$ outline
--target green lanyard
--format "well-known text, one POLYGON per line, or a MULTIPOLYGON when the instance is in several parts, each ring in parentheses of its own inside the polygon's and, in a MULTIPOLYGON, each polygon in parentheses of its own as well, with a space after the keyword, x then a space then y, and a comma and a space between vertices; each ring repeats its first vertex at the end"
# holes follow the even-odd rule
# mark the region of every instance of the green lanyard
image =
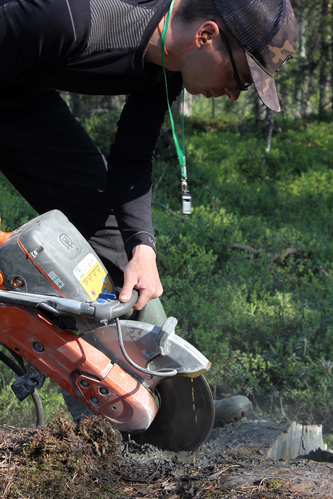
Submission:
POLYGON ((172 131, 174 141, 181 170, 181 180, 182 202, 182 208, 183 214, 191 214, 191 197, 188 190, 187 181, 186 156, 185 155, 184 130, 184 87, 183 90, 183 102, 182 125, 182 148, 180 145, 176 131, 169 100, 167 84, 167 78, 165 68, 165 40, 175 0, 172 0, 165 22, 161 38, 161 50, 163 71, 166 90, 166 96, 172 131))

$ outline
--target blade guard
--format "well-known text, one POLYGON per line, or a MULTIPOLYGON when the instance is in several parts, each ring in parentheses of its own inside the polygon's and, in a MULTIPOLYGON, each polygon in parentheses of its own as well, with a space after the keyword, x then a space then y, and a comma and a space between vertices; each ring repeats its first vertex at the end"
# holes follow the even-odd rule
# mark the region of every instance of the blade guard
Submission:
MULTIPOLYGON (((134 363, 153 372, 167 370, 176 370, 178 375, 195 378, 208 371, 211 364, 205 356, 185 340, 175 333, 176 319, 170 316, 164 323, 161 328, 147 323, 128 320, 121 320, 121 326, 125 350, 134 363)), ((145 379, 145 383, 153 390, 162 379, 157 376, 143 374, 125 359, 120 348, 115 323, 99 328, 92 332, 84 335, 84 339, 114 361, 123 366, 128 372, 145 379)))

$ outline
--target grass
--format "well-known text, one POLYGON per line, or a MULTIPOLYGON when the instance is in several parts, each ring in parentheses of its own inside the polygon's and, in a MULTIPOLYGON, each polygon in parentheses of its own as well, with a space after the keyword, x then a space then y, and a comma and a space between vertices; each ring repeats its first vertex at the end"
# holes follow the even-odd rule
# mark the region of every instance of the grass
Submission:
POLYGON ((333 185, 332 165, 333 157, 328 147, 332 140, 333 124, 313 121, 309 123, 293 122, 278 124, 271 151, 264 162, 265 137, 248 122, 241 132, 221 122, 188 123, 188 144, 189 182, 195 208, 192 217, 180 218, 178 199, 172 199, 173 185, 156 191, 154 200, 165 204, 175 212, 174 217, 156 206, 154 217, 159 253, 159 264, 164 285, 163 303, 168 313, 178 317, 181 332, 211 359, 213 366, 209 377, 217 397, 232 393, 242 393, 252 398, 257 414, 274 419, 286 416, 306 424, 323 423, 326 431, 331 432, 333 345, 332 229, 333 185))

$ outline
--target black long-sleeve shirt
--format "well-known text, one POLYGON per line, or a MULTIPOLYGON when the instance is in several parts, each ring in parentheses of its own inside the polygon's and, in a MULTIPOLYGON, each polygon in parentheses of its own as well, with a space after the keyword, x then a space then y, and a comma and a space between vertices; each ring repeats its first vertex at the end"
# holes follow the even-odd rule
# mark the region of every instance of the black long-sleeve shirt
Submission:
MULTIPOLYGON (((165 88, 162 67, 144 62, 144 54, 150 39, 159 22, 168 9, 171 0, 0 0, 0 118, 23 105, 30 95, 35 98, 47 90, 52 89, 95 95, 130 94, 119 121, 115 142, 111 147, 108 159, 109 188, 112 204, 124 241, 128 255, 136 244, 146 244, 155 247, 150 213, 152 162, 154 149, 167 108, 165 88)), ((172 102, 180 92, 182 85, 181 73, 167 72, 169 97, 172 102)))

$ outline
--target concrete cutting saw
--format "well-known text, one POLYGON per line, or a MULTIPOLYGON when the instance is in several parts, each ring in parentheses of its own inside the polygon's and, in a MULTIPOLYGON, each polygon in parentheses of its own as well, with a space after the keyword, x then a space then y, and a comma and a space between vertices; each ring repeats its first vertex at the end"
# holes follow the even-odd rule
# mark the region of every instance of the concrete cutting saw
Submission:
POLYGON ((65 402, 75 419, 90 411, 102 416, 118 429, 140 443, 150 443, 162 449, 174 450, 195 450, 208 438, 214 422, 214 404, 210 388, 202 375, 211 367, 209 362, 197 349, 175 333, 177 319, 170 317, 156 324, 143 320, 150 317, 142 312, 136 319, 132 309, 138 298, 136 290, 126 304, 118 302, 111 277, 90 245, 60 211, 53 210, 34 219, 10 233, 0 232, 0 340, 3 346, 0 358, 19 375, 11 386, 20 402, 41 388, 46 377, 53 379, 63 390, 65 402))

